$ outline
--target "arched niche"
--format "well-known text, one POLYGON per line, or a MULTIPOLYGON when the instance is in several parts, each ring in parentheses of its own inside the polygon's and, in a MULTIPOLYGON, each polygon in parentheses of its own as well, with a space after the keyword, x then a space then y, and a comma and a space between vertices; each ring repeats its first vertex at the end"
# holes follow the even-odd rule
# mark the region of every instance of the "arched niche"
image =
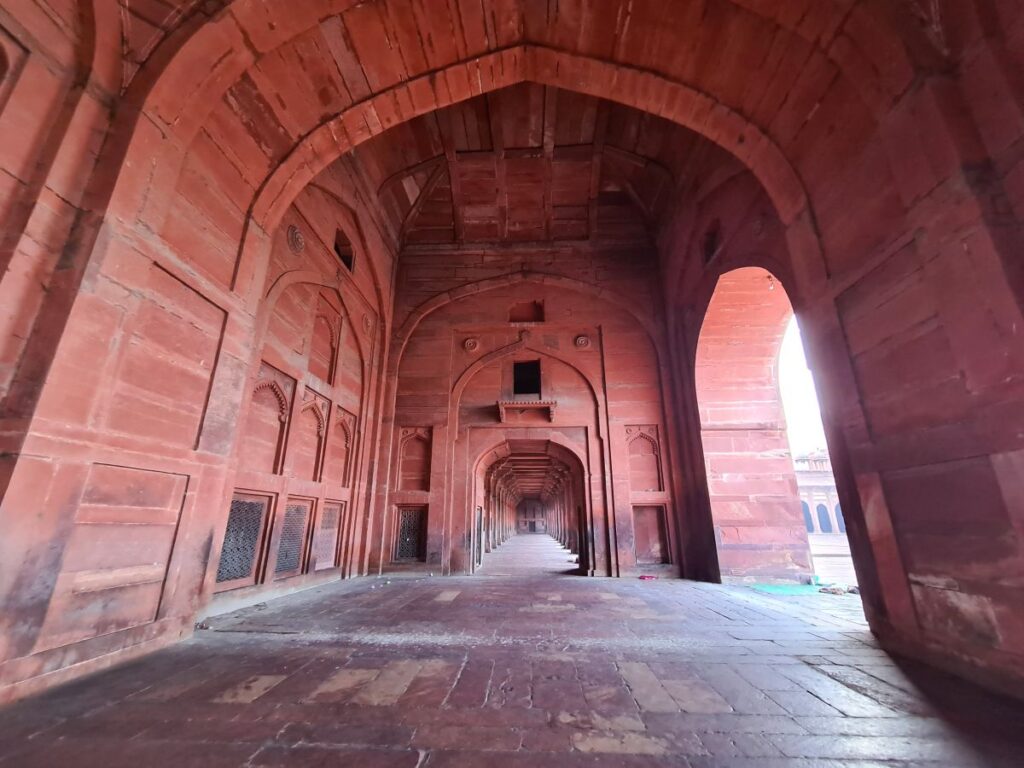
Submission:
POLYGON ((664 490, 660 451, 660 447, 655 437, 647 432, 638 431, 628 439, 629 469, 631 490, 635 492, 652 492, 664 490))
POLYGON ((401 444, 399 464, 399 489, 403 491, 428 491, 430 487, 431 459, 431 445, 429 435, 423 431, 414 431, 404 437, 401 444))
POLYGON ((350 468, 354 444, 354 438, 355 416, 342 410, 331 432, 324 463, 323 479, 328 482, 336 483, 347 487, 351 481, 350 468))
POLYGON ((314 481, 319 480, 322 453, 326 431, 327 420, 320 404, 316 402, 305 404, 292 425, 289 443, 289 454, 290 470, 293 476, 300 479, 314 481))
POLYGON ((291 398, 295 385, 281 374, 266 366, 261 371, 262 375, 255 384, 250 403, 242 422, 239 440, 239 465, 250 472, 276 473, 279 469, 287 421, 289 416, 291 398))

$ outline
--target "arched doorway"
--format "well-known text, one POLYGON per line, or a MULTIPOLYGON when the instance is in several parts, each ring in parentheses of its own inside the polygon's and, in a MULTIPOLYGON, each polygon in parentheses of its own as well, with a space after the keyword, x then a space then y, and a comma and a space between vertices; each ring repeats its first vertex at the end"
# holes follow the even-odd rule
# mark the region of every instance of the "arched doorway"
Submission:
POLYGON ((514 436, 480 456, 476 471, 473 497, 475 501, 474 569, 487 565, 490 555, 515 536, 545 536, 555 540, 563 550, 541 546, 530 549, 514 563, 503 562, 500 568, 504 573, 511 565, 516 572, 590 573, 592 530, 588 524, 585 471, 582 463, 573 451, 551 440, 514 436))
MULTIPOLYGON (((836 548, 829 543, 839 528, 834 511, 839 506, 813 389, 785 402, 780 386, 780 352, 794 317, 791 302, 782 284, 771 272, 759 267, 741 267, 720 276, 705 316, 697 347, 695 373, 702 439, 720 570, 724 581, 765 582, 812 582, 816 574, 812 540, 821 558, 834 557, 836 548), (817 431, 810 439, 814 448, 793 456, 786 405, 801 433, 817 431)), ((792 345, 801 341, 791 336, 787 350, 792 358, 792 345)), ((806 366, 801 355, 787 363, 806 366)))

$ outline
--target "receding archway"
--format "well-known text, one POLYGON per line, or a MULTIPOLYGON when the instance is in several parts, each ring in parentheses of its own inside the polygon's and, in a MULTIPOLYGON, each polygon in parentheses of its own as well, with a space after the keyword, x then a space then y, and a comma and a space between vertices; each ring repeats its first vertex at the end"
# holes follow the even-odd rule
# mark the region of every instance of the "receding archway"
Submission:
POLYGON ((525 437, 526 431, 516 430, 508 439, 482 454, 476 465, 473 496, 475 503, 473 567, 489 574, 572 573, 589 573, 590 548, 586 544, 594 535, 588 525, 586 487, 583 464, 573 451, 549 439, 525 437), (528 547, 526 559, 491 556, 513 537, 537 535, 554 538, 568 558, 550 546, 528 547), (541 558, 530 558, 531 553, 541 553, 541 558))

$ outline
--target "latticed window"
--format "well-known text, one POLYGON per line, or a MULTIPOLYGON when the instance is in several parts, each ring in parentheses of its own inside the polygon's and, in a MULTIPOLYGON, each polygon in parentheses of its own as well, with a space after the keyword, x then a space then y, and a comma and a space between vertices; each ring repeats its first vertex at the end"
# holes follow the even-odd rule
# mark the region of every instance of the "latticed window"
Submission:
POLYGON ((236 494, 232 500, 216 578, 217 584, 225 584, 231 582, 251 582, 255 580, 256 568, 270 499, 266 497, 236 494))
POLYGON ((315 560, 314 569, 319 570, 334 567, 336 563, 336 556, 340 531, 342 514, 342 504, 335 502, 328 502, 324 506, 314 538, 313 552, 315 560))
POLYGON ((310 509, 310 504, 306 501, 289 500, 285 512, 278 544, 277 556, 274 568, 275 576, 280 577, 298 573, 302 564, 303 552, 310 509))
POLYGON ((400 507, 399 512, 397 535, 394 559, 400 561, 419 561, 425 559, 426 507, 400 507))

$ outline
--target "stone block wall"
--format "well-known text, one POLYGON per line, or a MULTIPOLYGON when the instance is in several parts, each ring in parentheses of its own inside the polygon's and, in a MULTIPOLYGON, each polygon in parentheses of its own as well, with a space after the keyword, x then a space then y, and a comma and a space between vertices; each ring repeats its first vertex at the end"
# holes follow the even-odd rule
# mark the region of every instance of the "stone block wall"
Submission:
MULTIPOLYGON (((394 380, 417 323, 406 327, 420 301, 392 310, 400 232, 375 202, 376 187, 350 152, 389 128, 468 98, 527 81, 609 99, 683 126, 721 148, 693 158, 671 215, 657 223, 663 304, 654 297, 653 354, 624 323, 607 337, 622 365, 676 397, 632 400, 628 376, 608 384, 607 433, 586 456, 636 467, 645 488, 652 473, 644 449, 631 458, 627 427, 658 428, 667 491, 684 516, 675 520, 681 563, 691 576, 718 576, 693 369, 699 329, 717 278, 736 267, 765 267, 780 279, 803 323, 858 573, 872 626, 892 646, 1007 685, 1018 680, 1024 648, 1022 455, 1021 243, 1024 3, 981 0, 953 3, 785 2, 769 5, 726 0, 645 5, 568 3, 453 3, 441 10, 422 0, 176 3, 45 2, 27 0, 0 7, 0 217, 0 397, 0 522, 0 595, 4 614, 2 681, 45 683, 182 636, 207 594, 209 563, 226 520, 239 422, 260 362, 272 302, 264 302, 275 238, 307 185, 310 210, 326 190, 343 205, 307 222, 329 250, 334 216, 358 222, 354 287, 369 307, 378 357, 362 380, 377 387, 381 411, 362 400, 373 459, 364 461, 377 515, 385 515, 395 464, 394 380), (710 195, 744 173, 749 184, 717 218, 727 250, 704 249, 710 195), (142 560, 119 560, 107 551, 125 547, 127 522, 151 527, 153 546, 142 560), (81 607, 112 589, 126 596, 109 615, 81 607), (758 243, 767 226, 785 250, 758 243)), ((607 563, 628 564, 627 473, 606 474, 590 494, 615 512, 607 563)), ((322 375, 327 344, 314 331, 305 372, 287 349, 297 393, 322 375)), ((636 293, 615 265, 604 274, 580 272, 604 300, 636 293)), ((310 440, 284 471, 313 475, 317 449, 310 440)), ((572 325, 620 324, 615 311, 573 317, 572 325)), ((457 300, 467 272, 426 302, 457 300)), ((279 329, 301 322, 284 295, 279 329)), ((361 522, 379 553, 381 530, 368 513, 361 522)), ((431 495, 446 470, 431 454, 431 495)), ((340 384, 324 396, 334 405, 349 396, 340 384)))
POLYGON ((386 568, 394 535, 395 506, 418 503, 428 506, 427 564, 455 574, 473 569, 467 545, 474 531, 464 512, 479 491, 468 486, 482 457, 508 438, 553 441, 573 451, 585 465, 589 490, 585 504, 595 572, 614 576, 637 568, 634 509, 640 503, 659 508, 666 519, 664 557, 681 570, 670 470, 671 450, 666 435, 667 416, 653 302, 655 298, 654 270, 640 244, 630 247, 573 245, 517 250, 516 259, 523 271, 509 273, 507 260, 485 250, 404 252, 395 307, 409 335, 395 342, 392 352, 397 375, 390 477, 394 491, 378 514, 382 525, 380 563, 386 568), (498 401, 513 400, 512 365, 520 360, 539 360, 542 373, 540 400, 553 403, 549 412, 500 417, 498 401), (430 478, 413 489, 403 485, 412 429, 430 446, 430 478), (527 303, 541 305, 544 318, 530 322, 514 321, 514 308, 527 303), (643 429, 643 447, 630 448, 643 429), (430 302, 439 295, 446 299, 435 307, 430 302))

